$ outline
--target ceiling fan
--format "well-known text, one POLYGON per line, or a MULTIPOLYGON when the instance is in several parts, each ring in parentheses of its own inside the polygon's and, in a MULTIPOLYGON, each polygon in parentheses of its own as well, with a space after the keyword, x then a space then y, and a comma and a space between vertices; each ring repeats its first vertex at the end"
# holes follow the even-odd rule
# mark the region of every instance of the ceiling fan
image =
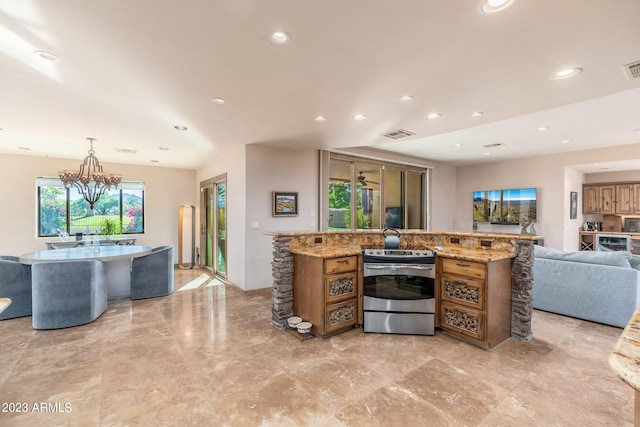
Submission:
POLYGON ((356 177, 357 183, 361 184, 364 187, 366 187, 369 183, 374 184, 379 184, 379 182, 371 181, 367 181, 365 176, 363 175, 363 171, 360 171, 358 176, 356 177))

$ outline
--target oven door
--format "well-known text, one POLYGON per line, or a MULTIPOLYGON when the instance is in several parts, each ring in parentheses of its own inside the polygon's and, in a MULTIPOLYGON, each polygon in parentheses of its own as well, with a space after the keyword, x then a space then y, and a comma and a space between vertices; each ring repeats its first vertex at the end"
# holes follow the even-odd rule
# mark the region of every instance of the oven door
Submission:
POLYGON ((390 311, 428 313, 435 313, 435 265, 397 264, 365 264, 364 269, 363 287, 364 301, 364 310, 379 311, 390 311))

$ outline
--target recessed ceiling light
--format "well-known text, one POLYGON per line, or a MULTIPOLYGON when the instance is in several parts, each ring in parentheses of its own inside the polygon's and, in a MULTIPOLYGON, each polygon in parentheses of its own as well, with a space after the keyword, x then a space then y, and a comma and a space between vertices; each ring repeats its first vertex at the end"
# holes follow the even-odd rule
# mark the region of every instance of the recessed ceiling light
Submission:
POLYGON ((49 52, 43 51, 41 51, 37 50, 39 51, 34 51, 34 55, 35 54, 44 59, 50 61, 58 61, 58 57, 56 55, 49 52))
POLYGON ((31 149, 32 148, 21 146, 16 147, 21 150, 30 151, 31 149))
POLYGON ((210 100, 212 101, 211 102, 218 105, 221 105, 226 103, 226 100, 225 100, 221 98, 214 98, 210 100))
POLYGON ((413 99, 413 97, 409 95, 405 95, 401 97, 400 100, 405 102, 412 101, 413 99))
POLYGON ((488 152, 485 152, 481 154, 484 156, 488 156, 492 153, 488 152))
POLYGON ((186 131, 188 128, 185 126, 179 125, 174 126, 175 129, 182 131, 186 131))
POLYGON ((581 68, 571 68, 573 69, 568 69, 557 72, 549 77, 552 80, 558 80, 570 78, 575 76, 580 73, 584 70, 581 68))
POLYGON ((165 151, 169 151, 171 149, 168 147, 159 147, 159 150, 165 151))
POLYGON ((561 140, 560 143, 562 144, 566 144, 571 142, 571 140, 567 140, 569 139, 565 140, 561 140))
POLYGON ((270 32, 269 39, 270 41, 275 44, 284 44, 288 43, 291 39, 290 35, 287 33, 283 31, 275 31, 271 33, 270 32))
POLYGON ((360 121, 364 120, 368 117, 365 115, 361 114, 357 114, 353 116, 353 120, 360 121))
POLYGON ((472 112, 471 117, 479 117, 483 115, 484 113, 480 111, 478 111, 473 113, 472 112))
POLYGON ((516 0, 482 0, 479 5, 479 9, 481 13, 489 14, 499 12, 509 7, 514 4, 516 0))
POLYGON ((425 116, 426 121, 427 120, 432 120, 440 118, 442 115, 439 113, 431 113, 425 116))
POLYGON ((314 120, 318 122, 322 122, 326 120, 326 117, 322 115, 319 115, 315 117, 314 120))
POLYGON ((535 130, 540 131, 545 131, 549 129, 549 127, 547 126, 541 126, 543 127, 539 127, 535 130))
POLYGON ((453 145, 456 147, 460 147, 464 145, 461 143, 457 143, 453 145))

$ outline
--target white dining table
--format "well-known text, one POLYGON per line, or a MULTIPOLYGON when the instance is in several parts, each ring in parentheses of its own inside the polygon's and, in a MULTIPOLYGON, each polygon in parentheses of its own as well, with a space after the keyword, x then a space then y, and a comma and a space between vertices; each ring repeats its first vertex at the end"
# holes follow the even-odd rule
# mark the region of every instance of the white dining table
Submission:
POLYGON ((44 250, 23 255, 19 257, 20 263, 30 265, 47 262, 59 262, 85 260, 95 260, 103 262, 105 266, 108 291, 108 299, 116 299, 130 296, 130 283, 131 262, 133 258, 144 256, 152 252, 152 248, 147 246, 127 245, 115 245, 111 246, 99 246, 99 252, 87 251, 85 247, 68 248, 49 250, 44 250))

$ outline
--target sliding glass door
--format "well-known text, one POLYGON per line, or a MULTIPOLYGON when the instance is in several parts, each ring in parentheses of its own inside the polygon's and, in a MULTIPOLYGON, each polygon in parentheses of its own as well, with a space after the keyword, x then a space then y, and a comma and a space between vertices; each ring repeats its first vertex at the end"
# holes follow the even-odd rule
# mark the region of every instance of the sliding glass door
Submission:
POLYGON ((223 279, 227 278, 226 248, 227 236, 226 210, 227 208, 227 195, 226 174, 201 183, 201 227, 200 244, 202 260, 201 261, 202 266, 211 270, 217 276, 223 279))

